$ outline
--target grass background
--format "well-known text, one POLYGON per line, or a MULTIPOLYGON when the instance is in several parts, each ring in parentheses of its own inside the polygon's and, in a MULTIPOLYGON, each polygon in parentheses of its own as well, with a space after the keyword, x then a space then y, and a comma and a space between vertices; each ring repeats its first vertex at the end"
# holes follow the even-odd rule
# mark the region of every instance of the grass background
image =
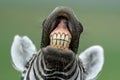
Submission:
POLYGON ((18 34, 22 36, 25 35, 29 36, 35 44, 37 48, 38 49, 39 49, 40 43, 42 22, 48 15, 56 6, 67 6, 73 8, 78 18, 83 25, 84 27, 84 31, 81 36, 80 42, 79 53, 86 49, 87 47, 98 44, 102 46, 104 46, 103 47, 105 51, 104 56, 105 54, 105 63, 102 71, 100 76, 99 76, 98 80, 119 80, 120 78, 120 62, 119 64, 120 56, 120 35, 120 7, 120 0, 0 0, 0 80, 20 80, 21 74, 12 68, 11 61, 10 50, 13 39, 16 34, 18 34))

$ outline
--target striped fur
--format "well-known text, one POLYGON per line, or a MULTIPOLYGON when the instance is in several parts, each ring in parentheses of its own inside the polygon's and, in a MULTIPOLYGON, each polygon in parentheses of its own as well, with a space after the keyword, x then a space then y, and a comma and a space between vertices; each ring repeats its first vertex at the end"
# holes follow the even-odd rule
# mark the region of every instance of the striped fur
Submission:
POLYGON ((42 49, 37 56, 37 58, 36 56, 34 60, 33 58, 33 62, 30 65, 27 71, 23 80, 86 80, 84 79, 85 77, 85 72, 82 64, 80 60, 72 51, 64 52, 58 50, 58 51, 53 48, 49 47, 45 48, 47 49, 42 49), (53 52, 50 52, 51 51, 53 52))

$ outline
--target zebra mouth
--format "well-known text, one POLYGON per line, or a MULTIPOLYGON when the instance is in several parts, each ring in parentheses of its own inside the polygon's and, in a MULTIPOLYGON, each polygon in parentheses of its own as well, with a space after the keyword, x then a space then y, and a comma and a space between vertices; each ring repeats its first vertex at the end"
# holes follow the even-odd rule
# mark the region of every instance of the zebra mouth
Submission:
POLYGON ((79 22, 77 18, 72 9, 65 7, 56 7, 58 8, 54 8, 56 9, 52 11, 44 21, 43 23, 43 27, 41 43, 41 48, 45 47, 50 46, 61 49, 67 49, 71 50, 76 53, 77 53, 78 48, 79 44, 79 41, 80 35, 83 30, 82 24, 79 22))
POLYGON ((55 22, 55 30, 54 28, 50 34, 50 46, 55 47, 61 49, 69 49, 69 47, 71 40, 72 37, 71 36, 69 29, 70 25, 69 27, 69 23, 65 17, 61 16, 57 18, 55 22))

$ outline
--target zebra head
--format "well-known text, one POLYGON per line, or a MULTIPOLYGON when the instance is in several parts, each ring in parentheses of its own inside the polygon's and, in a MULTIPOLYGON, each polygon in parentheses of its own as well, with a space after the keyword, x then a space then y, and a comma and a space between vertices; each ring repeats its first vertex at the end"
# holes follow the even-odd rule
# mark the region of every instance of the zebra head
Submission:
POLYGON ((77 55, 77 53, 79 42, 80 34, 82 33, 83 29, 82 24, 79 22, 72 9, 65 7, 58 7, 44 20, 43 25, 42 36, 41 43, 41 47, 39 51, 36 51, 36 48, 32 41, 26 36, 21 37, 18 35, 15 36, 11 49, 11 55, 14 68, 21 72, 22 76, 22 80, 95 80, 97 75, 98 75, 102 68, 104 61, 103 53, 103 49, 101 46, 97 45, 91 47, 87 49, 79 55, 77 55))

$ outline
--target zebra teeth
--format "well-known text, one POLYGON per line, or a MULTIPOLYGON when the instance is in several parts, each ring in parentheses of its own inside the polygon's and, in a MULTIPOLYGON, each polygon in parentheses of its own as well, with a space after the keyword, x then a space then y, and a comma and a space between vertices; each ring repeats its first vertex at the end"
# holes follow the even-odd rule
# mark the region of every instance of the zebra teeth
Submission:
POLYGON ((69 43, 70 39, 69 41, 69 36, 67 35, 66 34, 65 39, 64 47, 69 47, 70 41, 69 43))
POLYGON ((61 37, 60 33, 57 34, 56 43, 57 41, 56 46, 59 47, 60 47, 60 37, 61 37))
POLYGON ((51 43, 52 41, 51 45, 52 43, 52 46, 55 46, 57 41, 56 42, 57 34, 55 34, 51 37, 52 39, 51 43))
POLYGON ((65 47, 63 47, 65 40, 64 42, 65 36, 63 33, 61 36, 61 42, 60 47, 63 48, 65 47))
POLYGON ((68 49, 71 41, 71 39, 68 34, 62 33, 63 34, 59 33, 55 33, 51 35, 50 36, 50 46, 51 46, 62 49, 68 49))

